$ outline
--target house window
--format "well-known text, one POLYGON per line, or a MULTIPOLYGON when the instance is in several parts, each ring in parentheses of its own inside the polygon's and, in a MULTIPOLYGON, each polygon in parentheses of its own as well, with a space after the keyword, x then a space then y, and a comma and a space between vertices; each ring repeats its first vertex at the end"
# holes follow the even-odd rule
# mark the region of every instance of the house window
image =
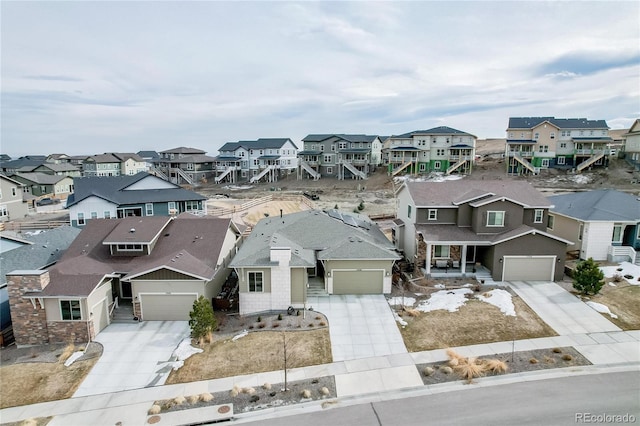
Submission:
POLYGON ((408 209, 407 214, 408 218, 411 218, 411 214, 412 206, 410 205, 408 205, 408 209))
POLYGON ((187 165, 186 169, 189 170, 193 170, 194 168, 194 164, 192 163, 187 163, 187 165))
POLYGON ((440 156, 444 156, 445 154, 445 149, 437 149, 437 155, 440 156))
POLYGON ((450 247, 447 245, 435 245, 434 248, 434 258, 449 258, 450 256, 450 247))
POLYGON ((62 320, 69 321, 77 321, 81 320, 81 308, 79 300, 60 300, 60 304, 61 316, 62 320))
POLYGON ((549 229, 553 229, 554 225, 554 216, 552 215, 548 215, 547 224, 547 228, 549 229))
POLYGON ((537 133, 534 133, 534 138, 532 139, 536 140, 539 139, 539 133, 535 132, 537 133))
POLYGON ((614 225, 613 229, 612 242, 615 243, 621 243, 622 241, 622 226, 620 225, 614 225))
POLYGON ((97 212, 91 212, 90 215, 91 219, 97 219, 97 212))
POLYGON ((419 167, 419 171, 422 172, 426 171, 426 165, 424 163, 420 163, 419 167))
POLYGON ((327 170, 327 174, 332 174, 332 167, 328 167, 327 170))
POLYGON ((153 216, 154 213, 153 208, 153 203, 145 203, 145 208, 146 216, 153 216))
POLYGON ((12 192, 12 196, 14 196, 15 198, 16 194, 16 187, 13 187, 11 188, 12 192))
POLYGON ((555 139, 555 132, 551 132, 550 135, 550 139, 555 139))
POLYGON ((1 207, 0 205, 0 217, 8 217, 8 212, 7 207, 6 205, 2 205, 1 207))
POLYGON ((263 292, 263 272, 248 272, 249 292, 263 292))
POLYGON ((185 210, 188 211, 195 211, 199 210, 199 202, 197 201, 186 201, 185 204, 185 210))
POLYGON ((332 161, 332 156, 330 155, 324 155, 323 160, 326 163, 331 163, 332 161))
POLYGON ((428 212, 428 220, 437 220, 437 209, 429 209, 428 212))
POLYGON ((321 152, 323 152, 325 147, 323 146, 325 145, 320 145, 319 147, 321 152))
POLYGON ((544 152, 544 153, 548 152, 548 145, 540 145, 539 148, 539 152, 544 152))
POLYGON ((557 160, 557 164, 560 165, 565 165, 565 157, 558 157, 557 160))
POLYGON ((536 209, 534 212, 534 223, 543 223, 544 211, 543 209, 536 209))
POLYGON ((176 209, 176 203, 174 202, 168 202, 168 208, 169 212, 175 211, 176 209))
POLYGON ((104 211, 103 216, 106 219, 110 219, 111 217, 110 211, 104 211))
POLYGON ((584 229, 584 224, 582 223, 580 223, 579 227, 578 240, 582 241, 584 229))
POLYGON ((142 244, 118 244, 116 248, 120 251, 141 251, 142 249, 142 244))
POLYGON ((441 166, 441 162, 439 161, 435 161, 434 164, 434 169, 436 170, 440 170, 441 166))
POLYGON ((504 226, 504 211, 489 211, 487 214, 487 226, 490 227, 500 227, 504 226))
POLYGON ((77 222, 79 226, 85 225, 85 222, 84 213, 78 213, 77 218, 77 222))
POLYGON ((548 168, 549 166, 549 159, 547 158, 543 158, 545 159, 542 159, 541 163, 541 167, 544 168, 548 168))

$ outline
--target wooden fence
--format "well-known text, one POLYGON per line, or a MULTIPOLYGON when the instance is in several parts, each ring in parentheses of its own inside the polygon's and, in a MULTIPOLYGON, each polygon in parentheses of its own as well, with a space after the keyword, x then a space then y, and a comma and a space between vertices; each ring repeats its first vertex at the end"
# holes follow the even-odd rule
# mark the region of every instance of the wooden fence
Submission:
POLYGON ((306 205, 311 209, 317 208, 314 203, 306 197, 299 195, 289 195, 280 194, 276 195, 269 195, 247 201, 239 205, 227 208, 214 207, 207 210, 207 215, 218 216, 224 216, 245 211, 253 207, 273 201, 295 201, 300 202, 306 205))
POLYGON ((18 222, 6 222, 2 224, 3 229, 6 230, 17 232, 32 230, 51 229, 57 228, 61 226, 70 225, 70 221, 22 221, 18 222))

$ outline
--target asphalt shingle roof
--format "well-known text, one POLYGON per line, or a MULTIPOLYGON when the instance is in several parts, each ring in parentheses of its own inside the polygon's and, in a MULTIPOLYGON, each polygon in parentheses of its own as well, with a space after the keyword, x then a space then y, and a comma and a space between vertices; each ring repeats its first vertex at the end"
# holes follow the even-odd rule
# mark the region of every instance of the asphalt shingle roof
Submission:
POLYGON ((417 130, 400 135, 392 136, 392 138, 410 138, 416 135, 466 135, 476 137, 469 133, 462 131, 446 126, 437 127, 425 130, 417 130))
POLYGON ((247 149, 279 149, 283 147, 288 141, 292 144, 295 149, 297 149, 297 147, 293 141, 289 138, 261 138, 254 141, 246 141, 228 142, 223 145, 218 151, 234 151, 241 147, 247 149))
POLYGON ((584 221, 625 221, 640 222, 640 198, 623 192, 612 189, 603 189, 583 192, 578 192, 548 197, 549 202, 553 204, 551 211, 584 221))
POLYGON ((15 178, 21 178, 37 184, 49 185, 53 185, 59 182, 64 179, 69 177, 65 175, 54 175, 42 172, 31 172, 29 173, 19 173, 12 176, 15 178))
POLYGON ((367 142, 371 143, 379 136, 375 135, 354 134, 310 134, 301 140, 307 142, 319 142, 324 141, 333 137, 345 140, 351 142, 367 142))
POLYGON ((561 129, 608 129, 609 127, 605 120, 589 120, 585 118, 571 118, 563 119, 552 117, 509 117, 509 129, 529 129, 535 127, 541 123, 547 121, 561 129))

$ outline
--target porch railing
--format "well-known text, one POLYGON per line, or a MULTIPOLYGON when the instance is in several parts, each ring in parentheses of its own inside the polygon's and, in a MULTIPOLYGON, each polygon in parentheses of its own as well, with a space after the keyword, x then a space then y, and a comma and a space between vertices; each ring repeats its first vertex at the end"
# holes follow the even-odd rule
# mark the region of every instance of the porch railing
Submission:
POLYGON ((636 255, 636 251, 630 246, 608 246, 608 258, 612 258, 623 257, 628 256, 631 262, 635 262, 636 255))

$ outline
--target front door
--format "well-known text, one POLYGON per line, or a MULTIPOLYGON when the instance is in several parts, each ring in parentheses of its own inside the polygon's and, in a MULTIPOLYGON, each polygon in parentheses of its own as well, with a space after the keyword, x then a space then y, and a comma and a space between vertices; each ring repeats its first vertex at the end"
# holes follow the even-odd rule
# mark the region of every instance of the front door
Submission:
POLYGON ((121 298, 126 299, 130 299, 132 298, 132 294, 131 283, 129 282, 125 282, 121 281, 120 284, 120 290, 121 298))

